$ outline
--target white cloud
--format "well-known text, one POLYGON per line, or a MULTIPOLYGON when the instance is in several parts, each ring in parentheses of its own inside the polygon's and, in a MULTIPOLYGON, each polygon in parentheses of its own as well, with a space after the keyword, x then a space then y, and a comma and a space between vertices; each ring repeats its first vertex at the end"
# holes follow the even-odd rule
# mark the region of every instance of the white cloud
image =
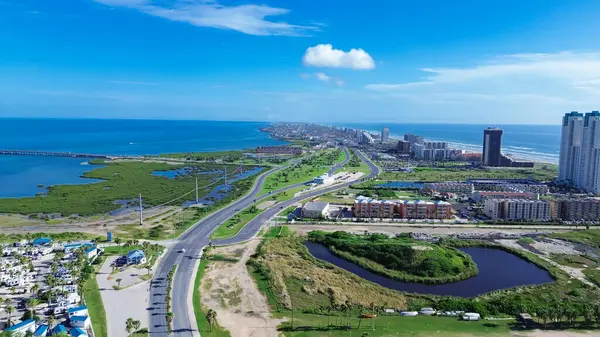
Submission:
POLYGON ((332 44, 320 44, 307 49, 303 57, 303 62, 305 66, 336 68, 346 68, 358 70, 369 70, 375 68, 375 63, 372 57, 362 49, 352 49, 347 52, 337 49, 333 49, 332 44))
POLYGON ((322 82, 327 83, 332 83, 340 87, 345 85, 345 82, 339 78, 330 76, 322 72, 318 72, 313 74, 307 73, 301 73, 300 76, 301 78, 306 80, 312 78, 314 78, 322 82))
POLYGON ((239 31, 246 34, 263 36, 270 35, 302 36, 319 29, 314 25, 296 25, 281 21, 273 21, 266 18, 288 14, 290 10, 282 8, 251 4, 232 6, 221 5, 216 0, 170 0, 155 2, 148 0, 93 0, 99 3, 110 6, 134 8, 144 13, 173 21, 184 22, 196 26, 239 31))
POLYGON ((316 73, 315 76, 318 80, 325 82, 328 82, 331 78, 327 75, 323 73, 316 73))

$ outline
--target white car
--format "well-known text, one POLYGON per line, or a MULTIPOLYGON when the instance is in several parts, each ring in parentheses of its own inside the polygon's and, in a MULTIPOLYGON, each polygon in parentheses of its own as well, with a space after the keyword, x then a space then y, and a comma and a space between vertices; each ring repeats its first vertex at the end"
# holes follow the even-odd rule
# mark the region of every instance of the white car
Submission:
POLYGON ((186 252, 185 248, 182 248, 180 251, 180 253, 185 253, 186 252))

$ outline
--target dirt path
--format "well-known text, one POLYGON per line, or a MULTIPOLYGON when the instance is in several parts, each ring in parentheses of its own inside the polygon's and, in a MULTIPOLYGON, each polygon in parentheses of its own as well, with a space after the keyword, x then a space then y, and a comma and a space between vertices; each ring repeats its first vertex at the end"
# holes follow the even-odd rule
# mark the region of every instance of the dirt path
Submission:
POLYGON ((218 323, 230 332, 232 337, 279 337, 276 328, 283 320, 271 318, 268 303, 255 284, 246 267, 246 263, 259 244, 261 240, 253 240, 247 243, 233 246, 223 247, 215 249, 214 254, 235 255, 239 256, 239 261, 235 263, 215 261, 211 263, 201 283, 202 302, 204 306, 216 311, 218 323))

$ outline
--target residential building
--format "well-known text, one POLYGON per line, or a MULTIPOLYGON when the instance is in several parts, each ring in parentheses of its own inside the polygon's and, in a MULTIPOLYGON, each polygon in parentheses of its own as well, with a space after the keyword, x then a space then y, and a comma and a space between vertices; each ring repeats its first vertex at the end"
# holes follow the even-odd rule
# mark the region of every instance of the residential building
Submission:
POLYGON ((58 325, 54 327, 52 334, 54 335, 58 334, 67 333, 67 331, 66 327, 62 324, 58 324, 58 325))
POLYGON ((71 328, 70 335, 73 337, 88 337, 88 333, 83 330, 79 328, 73 328, 72 330, 71 328))
POLYGON ((533 193, 529 192, 518 192, 496 191, 476 191, 471 194, 471 199, 476 202, 484 202, 488 199, 533 199, 537 196, 533 193))
POLYGON ((423 187, 423 191, 430 194, 453 193, 461 195, 469 195, 469 196, 473 193, 474 189, 474 185, 472 183, 450 182, 442 182, 438 183, 425 183, 423 187))
POLYGON ((389 139, 389 129, 388 127, 384 127, 381 132, 381 141, 383 142, 387 142, 389 139))
POLYGON ((142 264, 146 263, 146 257, 144 251, 140 250, 131 250, 126 256, 127 264, 142 264))
POLYGON ((561 140, 559 160, 559 169, 558 180, 561 181, 575 184, 579 173, 581 154, 581 150, 583 134, 583 114, 574 111, 569 113, 568 113, 563 117, 562 124, 561 140))
POLYGON ((24 335, 29 332, 33 334, 36 330, 36 323, 34 319, 28 319, 26 320, 11 326, 5 329, 7 330, 4 330, 11 333, 11 334, 18 335, 24 335))
POLYGON ((424 140, 424 137, 422 136, 406 133, 404 136, 404 140, 409 142, 412 144, 423 144, 424 140))
POLYGON ((563 118, 559 164, 559 180, 590 193, 600 194, 600 111, 591 111, 584 115, 576 112, 567 113, 563 118))
POLYGON ((91 324, 90 317, 88 316, 71 316, 69 319, 71 326, 75 328, 87 329, 89 328, 91 324))
POLYGON ((403 140, 399 140, 397 143, 396 150, 397 153, 404 154, 410 154, 411 152, 411 142, 403 140))
POLYGON ((437 141, 426 141, 422 144, 428 149, 446 149, 447 147, 447 142, 437 141))
POLYGON ((302 153, 302 148, 297 146, 260 146, 255 149, 255 153, 262 154, 268 154, 289 155, 301 155, 302 153))
POLYGON ((578 220, 589 220, 596 221, 600 220, 600 199, 596 198, 579 198, 577 199, 565 199, 557 201, 559 208, 559 217, 563 220, 569 221, 578 220))
POLYGON ((327 173, 313 179, 313 182, 316 184, 330 184, 334 182, 334 176, 327 173))
POLYGON ((364 144, 370 144, 374 142, 374 140, 370 133, 366 132, 367 131, 362 131, 359 138, 359 143, 364 144))
POLYGON ((329 215, 329 203, 323 202, 307 202, 302 208, 302 218, 310 218, 314 219, 325 218, 329 215))
POLYGON ((34 337, 46 337, 47 333, 48 335, 48 330, 49 326, 45 324, 42 324, 37 328, 33 334, 34 337))
POLYGON ((85 248, 84 253, 86 257, 86 258, 90 259, 94 257, 98 254, 98 250, 97 246, 93 245, 91 246, 84 246, 85 248))
POLYGON ((498 167, 502 165, 502 159, 501 146, 503 130, 496 128, 489 128, 484 130, 483 146, 482 163, 483 166, 498 167))
POLYGON ((493 220, 503 219, 510 220, 546 221, 556 218, 558 214, 557 214, 554 201, 547 200, 508 199, 507 199, 486 199, 484 205, 484 214, 493 220))
POLYGON ((358 218, 394 218, 417 219, 449 219, 452 215, 452 206, 449 202, 439 201, 434 202, 419 200, 394 201, 390 200, 378 200, 362 196, 360 196, 355 199, 353 210, 354 216, 358 218))

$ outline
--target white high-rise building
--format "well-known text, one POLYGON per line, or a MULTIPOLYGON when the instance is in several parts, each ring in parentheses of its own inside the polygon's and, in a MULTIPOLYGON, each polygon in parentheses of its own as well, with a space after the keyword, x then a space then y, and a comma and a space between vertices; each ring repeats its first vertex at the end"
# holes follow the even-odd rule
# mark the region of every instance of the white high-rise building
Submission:
POLYGON ((575 111, 568 113, 563 117, 559 163, 559 171, 558 180, 575 184, 578 182, 579 171, 579 167, 581 156, 581 149, 583 129, 583 114, 575 111))
POLYGON ((563 121, 559 165, 559 181, 567 182, 580 189, 596 194, 600 194, 600 112, 593 111, 584 115, 580 113, 574 112, 568 113, 563 117, 563 121))
POLYGON ((589 192, 596 194, 600 194, 600 181, 599 177, 600 161, 600 112, 594 111, 590 113, 586 113, 584 117, 583 136, 581 151, 581 168, 579 171, 579 178, 577 182, 577 185, 589 192))
POLYGON ((381 132, 381 141, 384 143, 388 141, 389 139, 389 129, 388 127, 384 127, 381 132))

